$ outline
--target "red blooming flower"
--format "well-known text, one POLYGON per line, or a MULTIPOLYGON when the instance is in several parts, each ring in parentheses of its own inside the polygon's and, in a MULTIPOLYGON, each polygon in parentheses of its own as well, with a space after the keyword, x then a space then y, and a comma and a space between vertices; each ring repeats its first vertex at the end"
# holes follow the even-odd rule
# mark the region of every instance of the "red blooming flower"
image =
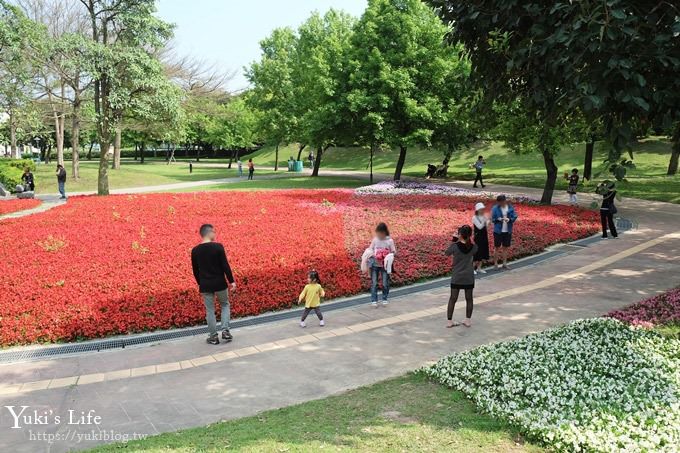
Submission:
MULTIPOLYGON (((356 294, 368 285, 359 272, 358 260, 371 239, 373 230, 379 221, 387 221, 397 245, 395 284, 401 284, 448 273, 451 262, 442 255, 449 239, 460 224, 470 222, 472 199, 444 196, 359 196, 347 190, 290 191, 128 195, 101 197, 70 197, 69 203, 40 214, 0 222, 0 236, 13 239, 0 242, 0 345, 81 339, 204 323, 204 308, 191 272, 190 249, 199 241, 198 228, 203 222, 215 225, 219 241, 224 244, 240 289, 230 298, 233 316, 253 315, 291 306, 312 268, 320 272, 328 298, 356 294)), ((594 213, 573 208, 515 205, 520 217, 515 229, 514 257, 535 253, 550 244, 586 236, 598 229, 594 213)))

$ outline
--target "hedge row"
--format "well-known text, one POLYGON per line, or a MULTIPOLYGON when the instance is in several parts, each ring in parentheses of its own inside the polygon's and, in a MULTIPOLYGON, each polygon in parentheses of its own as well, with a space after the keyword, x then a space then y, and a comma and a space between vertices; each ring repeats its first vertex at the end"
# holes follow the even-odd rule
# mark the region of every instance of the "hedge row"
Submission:
POLYGON ((35 164, 32 160, 24 159, 0 159, 0 183, 4 185, 8 189, 13 191, 17 184, 21 184, 21 177, 25 168, 31 169, 31 171, 35 171, 35 164))

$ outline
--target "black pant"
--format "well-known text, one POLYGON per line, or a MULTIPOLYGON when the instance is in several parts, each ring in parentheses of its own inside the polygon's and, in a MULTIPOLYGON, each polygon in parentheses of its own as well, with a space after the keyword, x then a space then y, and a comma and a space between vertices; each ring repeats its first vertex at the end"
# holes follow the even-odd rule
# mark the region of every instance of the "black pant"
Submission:
POLYGON ((315 307, 313 308, 305 308, 301 320, 302 321, 304 322, 311 311, 315 311, 316 314, 319 320, 323 320, 323 316, 321 311, 319 307, 315 307))
POLYGON ((618 237, 618 235, 616 227, 611 210, 600 210, 601 217, 602 231, 602 237, 607 237, 608 233, 607 232, 607 228, 608 226, 613 237, 618 237))
POLYGON ((476 177, 474 181, 473 187, 477 187, 477 182, 479 182, 483 188, 484 186, 484 184, 482 178, 482 173, 481 171, 477 171, 476 173, 476 177))
POLYGON ((254 170, 251 169, 250 171, 249 169, 248 180, 252 180, 253 178, 254 170))
MULTIPOLYGON (((449 321, 453 319, 453 314, 456 303, 459 295, 460 289, 452 288, 451 291, 451 295, 448 303, 447 312, 447 318, 449 321)), ((473 311, 473 289, 472 288, 466 289, 464 291, 466 302, 466 318, 470 319, 473 311)))

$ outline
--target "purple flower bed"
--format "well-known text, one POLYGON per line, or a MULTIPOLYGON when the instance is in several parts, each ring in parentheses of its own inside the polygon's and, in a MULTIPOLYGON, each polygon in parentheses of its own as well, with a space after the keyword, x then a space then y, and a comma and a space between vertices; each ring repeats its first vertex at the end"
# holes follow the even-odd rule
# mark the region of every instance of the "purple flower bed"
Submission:
MULTIPOLYGON (((481 199, 491 199, 501 194, 500 192, 479 191, 460 188, 445 184, 441 184, 412 181, 397 182, 391 181, 385 181, 376 184, 357 188, 354 192, 361 195, 391 194, 394 195, 398 194, 409 195, 407 194, 446 195, 454 196, 475 197, 481 199)), ((526 195, 520 194, 508 195, 508 197, 512 201, 523 203, 537 203, 537 200, 526 195)))
POLYGON ((647 327, 651 327, 663 325, 680 325, 680 286, 667 292, 636 303, 623 309, 610 312, 607 316, 636 326, 647 327))

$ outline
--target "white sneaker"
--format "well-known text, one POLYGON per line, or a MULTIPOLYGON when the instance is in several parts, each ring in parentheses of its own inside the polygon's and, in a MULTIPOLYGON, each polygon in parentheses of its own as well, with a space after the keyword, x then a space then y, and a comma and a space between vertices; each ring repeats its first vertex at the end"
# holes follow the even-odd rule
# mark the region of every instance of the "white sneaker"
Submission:
POLYGON ((389 305, 389 302, 387 300, 383 300, 385 301, 382 301, 382 305, 384 306, 389 305))
POLYGON ((307 327, 306 326, 306 323, 303 321, 300 322, 300 327, 303 328, 307 327))
POLYGON ((321 327, 325 326, 325 322, 324 320, 320 320, 319 325, 319 326, 323 326, 321 327))
POLYGON ((480 268, 480 269, 477 270, 477 273, 482 274, 486 274, 487 272, 485 270, 480 268))
POLYGON ((377 301, 372 301, 370 305, 373 307, 377 308, 378 306, 377 301))
POLYGON ((478 274, 478 271, 476 270, 473 271, 475 276, 476 275, 478 274))

